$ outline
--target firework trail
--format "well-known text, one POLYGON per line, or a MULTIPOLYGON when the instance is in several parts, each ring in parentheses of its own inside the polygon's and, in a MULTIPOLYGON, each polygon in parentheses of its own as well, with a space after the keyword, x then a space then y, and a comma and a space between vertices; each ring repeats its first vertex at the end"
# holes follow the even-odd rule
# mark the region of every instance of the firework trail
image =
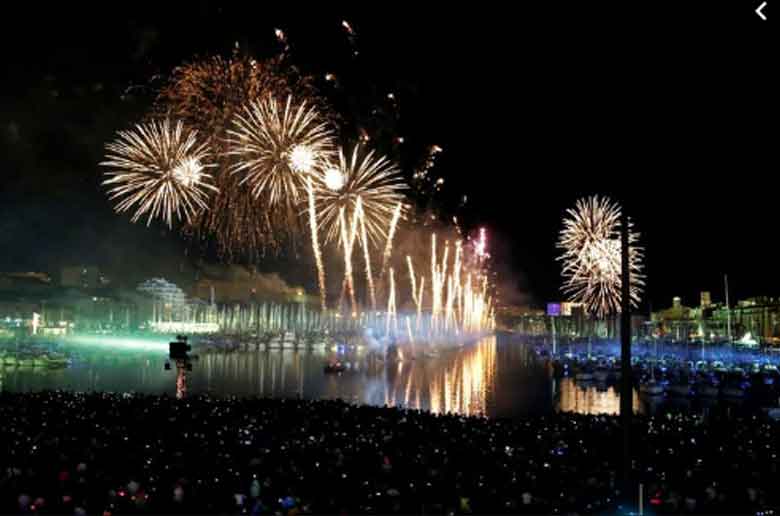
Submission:
POLYGON ((156 218, 161 218, 170 229, 175 219, 189 221, 200 211, 207 211, 209 196, 218 189, 211 184, 213 177, 204 170, 211 165, 204 163, 209 157, 208 145, 197 141, 198 132, 186 130, 181 122, 172 125, 168 119, 138 125, 132 130, 119 132, 116 140, 106 145, 106 160, 100 164, 110 169, 104 174, 109 177, 102 184, 110 187, 108 191, 109 199, 118 201, 114 208, 117 213, 135 209, 131 220, 135 222, 147 214, 147 226, 156 218))
POLYGON ((315 203, 314 192, 310 178, 307 178, 308 205, 310 227, 313 253, 314 254, 317 270, 320 294, 321 302, 321 308, 323 312, 327 309, 327 300, 325 271, 319 241, 317 226, 315 203))
POLYGON ((393 241, 396 230, 403 211, 403 206, 400 201, 394 210, 388 231, 383 257, 383 262, 380 274, 380 278, 383 278, 385 273, 388 262, 392 254, 393 241))
POLYGON ((434 323, 438 315, 438 300, 437 293, 439 292, 438 283, 438 270, 437 263, 436 240, 436 235, 435 232, 432 236, 431 253, 431 331, 435 331, 434 323))
POLYGON ((290 48, 286 35, 282 29, 276 28, 274 31, 277 39, 282 46, 285 54, 289 52, 290 48))
POLYGON ((476 255, 480 263, 487 257, 488 257, 486 249, 487 249, 486 232, 484 227, 480 228, 479 239, 476 245, 476 255))
POLYGON ((349 294, 353 314, 357 313, 357 306, 354 285, 352 262, 352 253, 357 232, 358 224, 358 217, 353 215, 350 220, 342 210, 339 217, 341 230, 341 236, 344 254, 345 266, 345 272, 344 283, 349 294))
POLYGON ((461 294, 462 290, 461 276, 462 270, 462 243, 459 239, 456 243, 456 249, 454 271, 454 291, 456 305, 455 308, 455 316, 456 322, 461 320, 462 316, 462 298, 461 294))
POLYGON ((356 35, 350 23, 343 19, 341 24, 347 34, 348 39, 352 48, 353 57, 357 57, 359 53, 356 47, 356 35))
POLYGON ((408 267, 411 286, 411 291, 414 303, 415 303, 416 308, 419 304, 417 296, 416 279, 412 259, 408 254, 406 257, 408 267))
POLYGON ((377 306, 376 301, 376 294, 371 266, 371 261, 369 249, 369 244, 366 231, 365 222, 362 209, 362 204, 359 199, 356 215, 359 219, 360 229, 361 243, 364 253, 364 257, 366 272, 367 283, 369 291, 372 310, 376 311, 377 306))
POLYGON ((417 311, 416 330, 419 334, 421 327, 420 329, 421 322, 423 301, 425 282, 425 276, 421 275, 419 289, 417 296, 418 305, 417 306, 417 311))
MULTIPOLYGON (((594 196, 577 201, 575 209, 568 209, 557 246, 563 251, 558 260, 562 261, 563 290, 572 301, 583 303, 587 312, 600 318, 620 311, 621 287, 621 263, 620 224, 621 210, 618 204, 605 197, 594 196)), ((640 300, 644 281, 642 273, 643 250, 637 245, 639 234, 631 230, 632 225, 629 221, 629 246, 630 296, 632 305, 636 306, 640 300)))
POLYGON ((436 156, 444 149, 437 145, 433 145, 429 147, 427 156, 423 162, 415 171, 412 177, 412 183, 415 189, 422 195, 428 195, 430 192, 430 185, 433 184, 433 188, 437 190, 440 185, 435 182, 431 183, 430 176, 429 178, 430 171, 435 165, 436 156))
POLYGON ((389 270, 389 286, 388 305, 386 317, 387 317, 386 324, 386 335, 390 334, 391 319, 393 323, 394 332, 397 332, 396 303, 396 297, 394 275, 394 270, 391 266, 389 270))

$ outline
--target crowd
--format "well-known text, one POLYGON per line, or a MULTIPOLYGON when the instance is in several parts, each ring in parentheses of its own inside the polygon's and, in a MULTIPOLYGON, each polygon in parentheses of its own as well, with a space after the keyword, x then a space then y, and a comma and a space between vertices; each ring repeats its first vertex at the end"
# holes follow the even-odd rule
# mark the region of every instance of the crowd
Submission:
MULTIPOLYGON (((542 513, 577 514, 615 512, 621 460, 621 430, 615 417, 560 414, 515 421, 433 414, 420 411, 353 405, 338 401, 193 397, 182 401, 165 396, 57 392, 0 393, 0 513, 112 514, 131 513, 337 514, 362 513, 542 513)), ((645 508, 655 513, 755 513, 778 506, 777 472, 780 425, 759 417, 710 421, 684 414, 636 418, 633 429, 635 448, 634 477, 643 484, 645 508)))

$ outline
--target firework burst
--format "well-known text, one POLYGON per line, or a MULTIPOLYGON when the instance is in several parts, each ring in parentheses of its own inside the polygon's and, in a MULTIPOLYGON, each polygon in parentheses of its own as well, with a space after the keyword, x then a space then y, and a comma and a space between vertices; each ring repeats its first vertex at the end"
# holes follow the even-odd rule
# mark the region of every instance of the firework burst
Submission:
MULTIPOLYGON (((620 226, 621 210, 618 204, 605 197, 594 196, 577 201, 575 209, 568 209, 557 245, 563 252, 558 259, 563 262, 562 274, 564 279, 563 290, 573 301, 583 303, 588 312, 601 318, 620 311, 621 289, 621 260, 620 226)), ((644 283, 642 271, 643 249, 636 245, 640 235, 633 230, 629 222, 629 246, 630 296, 633 307, 639 303, 644 283)))
POLYGON ((260 100, 253 101, 234 117, 233 129, 228 131, 229 154, 238 158, 230 173, 241 175, 241 184, 247 184, 254 198, 262 200, 269 210, 283 208, 286 216, 284 222, 288 228, 297 224, 297 210, 306 188, 306 180, 312 174, 319 173, 323 163, 329 158, 333 148, 332 132, 327 123, 321 119, 316 108, 304 102, 296 104, 290 95, 282 104, 270 95, 260 100))
POLYGON ((326 242, 338 239, 340 235, 339 218, 342 211, 346 214, 348 220, 355 216, 359 200, 361 200, 363 221, 369 241, 375 244, 385 239, 396 208, 402 203, 406 186, 397 167, 385 158, 377 156, 373 151, 365 152, 358 144, 349 156, 342 150, 340 151, 338 165, 325 170, 318 194, 318 215, 320 226, 324 231, 326 242))
POLYGON ((157 97, 155 109, 157 113, 183 120, 188 126, 198 128, 203 135, 212 139, 217 147, 221 144, 235 114, 241 111, 248 102, 269 94, 282 98, 290 94, 300 97, 311 97, 314 91, 310 78, 292 75, 292 68, 286 65, 283 56, 267 60, 257 60, 247 55, 240 55, 237 50, 231 57, 214 56, 185 64, 174 69, 170 78, 157 97))
MULTIPOLYGON (((198 129, 200 135, 210 142, 211 152, 217 166, 214 172, 214 179, 219 191, 209 202, 210 209, 201 211, 185 226, 184 232, 206 243, 213 240, 220 255, 229 260, 239 257, 246 257, 253 260, 268 250, 277 251, 284 249, 288 235, 278 231, 273 215, 266 205, 257 202, 252 193, 242 182, 242 177, 230 173, 235 163, 235 157, 228 155, 227 132, 235 118, 252 100, 271 95, 277 98, 285 98, 289 95, 306 99, 309 105, 315 105, 330 118, 332 113, 317 92, 312 77, 299 74, 297 68, 289 65, 284 55, 264 60, 257 60, 236 50, 231 57, 214 56, 196 60, 177 67, 159 93, 155 103, 156 115, 183 121, 189 127, 198 129)), ((295 159, 303 158, 299 151, 295 159)))
POLYGON ((186 130, 180 121, 173 125, 168 119, 138 125, 132 130, 119 132, 116 140, 106 145, 107 152, 106 159, 101 164, 109 169, 103 184, 109 187, 108 194, 111 201, 116 201, 115 212, 123 212, 134 209, 133 223, 146 215, 148 226, 154 218, 160 218, 171 228, 175 220, 191 221, 196 214, 207 209, 210 194, 219 191, 211 184, 212 178, 207 172, 209 153, 207 143, 198 143, 196 131, 186 130))

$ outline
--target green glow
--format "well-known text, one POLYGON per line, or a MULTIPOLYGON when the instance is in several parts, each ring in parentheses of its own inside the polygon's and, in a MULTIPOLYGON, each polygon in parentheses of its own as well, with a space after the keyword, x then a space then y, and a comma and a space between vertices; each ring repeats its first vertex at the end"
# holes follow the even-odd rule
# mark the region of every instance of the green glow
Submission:
POLYGON ((68 344, 84 346, 100 347, 123 351, 151 351, 168 352, 168 340, 163 337, 149 337, 145 338, 123 337, 104 335, 73 335, 66 340, 68 344))

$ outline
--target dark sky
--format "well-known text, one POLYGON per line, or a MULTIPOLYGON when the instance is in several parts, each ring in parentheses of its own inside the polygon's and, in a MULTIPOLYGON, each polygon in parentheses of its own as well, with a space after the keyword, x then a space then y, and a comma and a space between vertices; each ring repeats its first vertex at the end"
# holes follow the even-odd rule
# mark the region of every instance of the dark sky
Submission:
POLYGON ((617 2, 520 2, 512 8, 470 3, 465 7, 442 6, 430 10, 381 4, 357 10, 345 3, 324 12, 296 4, 287 12, 272 12, 266 2, 236 2, 225 5, 209 2, 127 2, 96 10, 71 4, 60 10, 33 4, 5 20, 15 26, 5 33, 1 106, 3 183, 0 189, 0 269, 47 268, 51 262, 95 261, 147 268, 148 261, 175 268, 182 246, 178 236, 129 224, 126 218, 113 216, 98 184, 102 146, 114 131, 135 122, 150 106, 149 79, 198 54, 228 53, 236 41, 256 55, 270 56, 279 48, 272 31, 279 26, 288 34, 295 60, 306 71, 318 74, 333 70, 358 76, 378 95, 396 91, 401 106, 398 132, 410 142, 401 159, 412 160, 419 147, 435 143, 445 148, 433 172, 446 178, 443 200, 453 204, 465 193, 470 200, 462 216, 471 224, 486 224, 494 236, 499 270, 539 302, 561 297, 555 242, 564 211, 580 197, 601 192, 621 201, 636 221, 647 250, 648 300, 658 308, 676 294, 692 305, 700 290, 712 290, 714 299, 722 298, 722 274, 728 272, 735 297, 780 294, 777 261, 777 117, 776 23, 759 21, 749 0, 717 2, 617 2), (351 47, 339 23, 349 19, 357 33, 358 60, 350 58, 351 47))

